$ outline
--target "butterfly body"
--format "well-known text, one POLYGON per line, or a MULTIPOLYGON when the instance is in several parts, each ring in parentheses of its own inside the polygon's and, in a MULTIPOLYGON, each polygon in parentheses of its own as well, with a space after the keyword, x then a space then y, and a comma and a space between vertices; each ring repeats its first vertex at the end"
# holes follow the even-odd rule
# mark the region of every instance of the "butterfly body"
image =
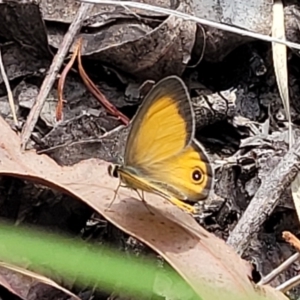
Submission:
POLYGON ((189 211, 195 211, 188 203, 195 203, 208 197, 212 184, 213 172, 208 157, 200 144, 194 139, 195 123, 194 114, 189 96, 184 83, 177 76, 169 76, 155 85, 145 98, 141 107, 134 118, 125 149, 124 164, 116 166, 110 169, 110 174, 119 178, 127 187, 157 194, 169 200, 178 206, 189 211))

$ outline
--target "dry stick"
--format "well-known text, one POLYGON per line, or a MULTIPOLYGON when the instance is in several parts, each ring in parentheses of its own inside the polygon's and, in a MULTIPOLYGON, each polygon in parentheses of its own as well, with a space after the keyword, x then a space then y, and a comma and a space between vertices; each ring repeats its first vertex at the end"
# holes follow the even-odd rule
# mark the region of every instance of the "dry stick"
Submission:
POLYGON ((11 109, 11 111, 15 125, 15 126, 17 129, 19 125, 18 122, 15 109, 13 95, 10 86, 9 81, 7 77, 3 63, 2 58, 1 49, 0 52, 0 68, 2 77, 7 91, 7 94, 9 102, 11 109))
POLYGON ((61 45, 56 54, 53 60, 47 75, 44 80, 37 97, 35 103, 32 108, 29 114, 25 124, 22 131, 21 138, 21 146, 22 150, 24 150, 33 130, 48 95, 56 79, 58 73, 63 63, 64 59, 70 48, 73 42, 75 37, 81 29, 82 23, 86 17, 86 16, 89 11, 93 6, 93 4, 81 3, 76 15, 68 30, 68 31, 65 35, 61 45))
POLYGON ((266 176, 256 194, 248 206, 246 210, 227 240, 227 244, 231 245, 240 256, 243 253, 251 239, 260 230, 261 226, 275 208, 280 198, 283 191, 288 187, 298 174, 300 167, 300 138, 286 154, 275 168, 266 176))

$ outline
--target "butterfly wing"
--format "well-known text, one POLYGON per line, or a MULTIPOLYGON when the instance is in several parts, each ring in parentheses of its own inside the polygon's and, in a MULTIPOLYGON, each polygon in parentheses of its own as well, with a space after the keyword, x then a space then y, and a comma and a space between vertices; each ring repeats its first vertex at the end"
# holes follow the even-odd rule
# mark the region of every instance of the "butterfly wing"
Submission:
POLYGON ((185 203, 173 196, 166 190, 164 186, 161 185, 154 182, 153 183, 146 178, 141 177, 136 175, 126 168, 120 167, 118 170, 118 174, 125 185, 132 188, 136 190, 138 189, 159 195, 168 200, 175 205, 184 210, 188 212, 193 214, 197 213, 197 210, 191 205, 187 203, 185 203))
POLYGON ((143 104, 137 113, 133 121, 131 130, 129 134, 126 146, 124 160, 124 166, 132 168, 137 172, 139 176, 146 176, 151 165, 158 163, 176 155, 182 151, 191 141, 194 134, 194 118, 189 95, 184 84, 181 79, 175 76, 169 76, 155 85, 145 98, 143 104))
POLYGON ((123 182, 128 186, 135 189, 140 189, 162 195, 178 206, 183 208, 191 206, 180 201, 196 202, 207 198, 212 185, 213 172, 207 156, 199 143, 193 139, 195 126, 194 121, 194 117, 189 96, 184 84, 177 76, 171 76, 164 79, 154 86, 150 92, 146 97, 143 104, 134 119, 125 150, 124 164, 119 170, 119 174, 123 182))
POLYGON ((191 202, 197 202, 201 200, 205 200, 208 196, 213 184, 213 172, 211 164, 207 155, 201 145, 194 139, 191 144, 186 147, 181 153, 153 165, 148 170, 147 179, 154 185, 165 191, 179 200, 191 202))

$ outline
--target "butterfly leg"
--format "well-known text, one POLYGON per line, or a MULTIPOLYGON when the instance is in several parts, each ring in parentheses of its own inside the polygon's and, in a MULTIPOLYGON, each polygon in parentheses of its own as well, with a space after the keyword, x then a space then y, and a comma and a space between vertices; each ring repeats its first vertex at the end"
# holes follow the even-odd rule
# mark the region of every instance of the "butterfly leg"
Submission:
POLYGON ((121 187, 125 187, 125 185, 122 185, 121 181, 119 181, 119 183, 116 189, 115 191, 114 189, 114 196, 112 200, 108 206, 105 210, 106 211, 108 211, 115 200, 118 193, 119 188, 121 187))
POLYGON ((138 195, 149 212, 150 214, 155 215, 155 213, 151 211, 149 206, 145 200, 144 193, 144 191, 141 191, 141 195, 138 190, 135 190, 138 195))

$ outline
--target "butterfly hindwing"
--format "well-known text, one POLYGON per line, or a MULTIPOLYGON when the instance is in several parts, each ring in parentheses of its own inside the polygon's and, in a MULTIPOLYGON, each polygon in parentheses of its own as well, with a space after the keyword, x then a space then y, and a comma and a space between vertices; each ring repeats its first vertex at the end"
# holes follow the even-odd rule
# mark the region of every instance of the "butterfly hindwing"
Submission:
POLYGON ((197 140, 193 140, 191 144, 186 147, 183 151, 178 154, 160 162, 152 165, 147 169, 146 179, 152 183, 152 184, 157 186, 171 194, 178 199, 191 202, 196 202, 207 198, 212 187, 213 179, 213 171, 207 155, 197 140))

